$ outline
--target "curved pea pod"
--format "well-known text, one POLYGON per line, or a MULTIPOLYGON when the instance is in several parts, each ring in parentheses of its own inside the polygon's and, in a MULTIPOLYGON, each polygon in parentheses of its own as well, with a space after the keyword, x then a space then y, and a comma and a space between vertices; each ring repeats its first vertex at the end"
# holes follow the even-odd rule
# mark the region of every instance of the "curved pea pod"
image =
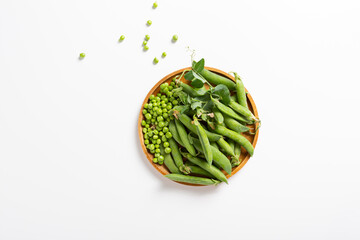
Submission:
POLYGON ((202 168, 211 174, 217 179, 223 182, 229 183, 227 181, 227 180, 226 176, 217 168, 215 166, 208 164, 205 160, 195 157, 188 153, 182 153, 185 158, 186 158, 191 162, 202 168))
POLYGON ((213 176, 208 172, 201 168, 196 165, 190 165, 192 166, 187 166, 190 168, 191 174, 195 174, 205 176, 210 178, 214 178, 214 176, 213 176))
POLYGON ((172 138, 174 138, 176 142, 180 144, 182 147, 183 145, 183 144, 181 140, 177 130, 176 127, 174 120, 172 121, 170 121, 169 126, 169 131, 171 132, 172 136, 172 138))
POLYGON ((229 143, 224 140, 224 138, 220 138, 217 142, 217 143, 220 147, 220 148, 224 150, 225 153, 230 155, 231 156, 235 156, 233 149, 229 144, 229 143))
POLYGON ((249 130, 250 129, 246 126, 240 123, 234 119, 228 116, 224 116, 224 122, 227 128, 228 127, 230 129, 239 133, 244 132, 248 132, 249 130))
POLYGON ((223 104, 219 101, 215 99, 212 98, 213 103, 214 103, 219 110, 224 114, 229 116, 241 122, 246 123, 252 123, 252 121, 250 121, 244 117, 243 117, 239 115, 231 108, 223 104))
POLYGON ((164 158, 164 163, 167 168, 168 168, 171 173, 180 173, 179 169, 178 169, 173 160, 170 154, 165 153, 164 149, 162 145, 160 145, 161 154, 163 154, 164 158))
POLYGON ((199 137, 200 142, 202 147, 203 153, 205 156, 205 158, 209 164, 212 164, 213 159, 211 147, 209 140, 204 129, 200 124, 198 120, 194 116, 194 125, 195 125, 197 130, 197 134, 199 137))
POLYGON ((214 117, 216 121, 218 124, 222 124, 224 121, 224 117, 220 111, 216 108, 214 107, 213 111, 214 115, 214 117))
POLYGON ((204 68, 200 73, 206 80, 212 84, 216 85, 223 84, 229 88, 229 90, 235 90, 235 88, 236 84, 231 80, 229 79, 212 72, 204 68))
POLYGON ((185 165, 184 165, 181 153, 180 154, 179 148, 177 144, 173 138, 169 138, 171 139, 168 139, 169 145, 171 149, 171 154, 174 160, 175 164, 180 171, 185 174, 189 174, 190 172, 190 168, 185 165))
POLYGON ((175 123, 177 131, 178 131, 179 135, 184 147, 187 149, 190 154, 195 155, 196 155, 196 153, 195 149, 190 142, 188 138, 188 136, 184 126, 179 120, 175 119, 175 123))
POLYGON ((236 87, 235 86, 236 90, 237 102, 242 106, 248 109, 247 100, 247 98, 245 88, 243 83, 239 75, 235 72, 233 72, 233 73, 235 77, 236 87))
POLYGON ((182 87, 184 92, 191 96, 192 97, 198 97, 203 95, 205 94, 201 94, 194 89, 189 85, 185 83, 181 82, 179 83, 180 87, 182 87))
MULTIPOLYGON (((192 132, 197 135, 197 131, 196 127, 192 122, 191 118, 184 114, 177 113, 176 115, 181 122, 182 123, 192 132)), ((204 129, 209 140, 210 141, 216 141, 221 138, 221 136, 217 134, 213 133, 210 132, 204 129)))
POLYGON ((169 174, 164 176, 174 181, 186 183, 196 184, 205 185, 216 185, 220 183, 220 181, 213 179, 206 178, 200 177, 192 176, 177 174, 169 174))
POLYGON ((238 113, 242 115, 246 120, 251 121, 258 121, 258 120, 252 113, 248 108, 244 107, 238 103, 232 100, 230 100, 229 106, 238 113))
MULTIPOLYGON (((213 155, 213 162, 218 166, 223 169, 230 175, 232 170, 231 164, 229 160, 217 147, 211 146, 211 148, 213 155)), ((192 138, 193 143, 196 149, 200 152, 202 152, 202 148, 199 140, 195 138, 192 138)))
POLYGON ((217 133, 227 137, 234 140, 234 141, 238 143, 245 148, 248 153, 252 156, 254 152, 254 149, 252 145, 245 137, 240 134, 225 127, 220 125, 216 125, 215 129, 213 130, 217 133))

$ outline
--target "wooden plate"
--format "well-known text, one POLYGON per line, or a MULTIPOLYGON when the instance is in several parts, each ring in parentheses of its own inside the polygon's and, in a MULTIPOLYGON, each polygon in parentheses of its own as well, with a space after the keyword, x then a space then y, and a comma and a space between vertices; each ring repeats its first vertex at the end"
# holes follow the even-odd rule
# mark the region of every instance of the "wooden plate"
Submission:
MULTIPOLYGON (((185 70, 191 70, 191 67, 186 68, 180 69, 166 76, 157 83, 149 92, 145 98, 141 107, 138 122, 138 132, 142 148, 147 158, 152 166, 159 171, 162 175, 166 175, 170 173, 164 164, 163 165, 159 165, 152 162, 153 156, 146 148, 144 142, 144 138, 141 123, 144 118, 142 111, 144 107, 144 104, 148 102, 149 97, 153 94, 159 93, 161 83, 167 82, 170 84, 172 79, 176 76, 181 74, 185 70)), ((222 170, 228 179, 229 178, 241 169, 247 162, 250 157, 250 153, 249 155, 244 148, 242 148, 240 157, 241 163, 239 166, 233 168, 231 176, 227 174, 224 170, 222 170)), ((254 115, 258 118, 258 114, 256 106, 249 92, 247 95, 248 106, 254 115)), ((245 134, 241 134, 244 136, 250 141, 255 148, 258 139, 259 131, 257 131, 255 135, 245 134)), ((218 69, 209 67, 204 67, 213 72, 230 79, 234 81, 234 77, 218 69)), ((258 123, 251 125, 247 125, 253 129, 258 127, 258 123)), ((193 184, 181 183, 184 184, 194 186, 204 186, 202 185, 197 185, 193 184)), ((181 81, 188 83, 189 82, 182 77, 181 81)))

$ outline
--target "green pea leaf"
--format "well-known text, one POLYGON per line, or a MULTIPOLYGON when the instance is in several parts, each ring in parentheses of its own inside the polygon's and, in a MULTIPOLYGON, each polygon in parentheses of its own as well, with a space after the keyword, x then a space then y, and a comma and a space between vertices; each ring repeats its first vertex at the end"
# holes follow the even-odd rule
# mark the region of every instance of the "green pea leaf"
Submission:
POLYGON ((198 101, 193 101, 191 104, 191 109, 194 110, 197 108, 201 108, 202 106, 202 102, 198 101))
POLYGON ((198 94, 202 96, 206 94, 208 90, 204 87, 206 86, 201 87, 203 88, 194 88, 194 89, 197 93, 198 94))
POLYGON ((203 114, 202 113, 201 118, 203 121, 207 121, 208 119, 208 115, 207 114, 203 114))
POLYGON ((206 102, 211 100, 210 96, 210 92, 209 91, 205 91, 207 92, 202 96, 197 97, 193 98, 196 99, 200 101, 206 102))
POLYGON ((190 71, 188 72, 184 75, 184 78, 189 81, 192 81, 194 79, 193 72, 194 71, 190 71))
POLYGON ((204 110, 208 112, 212 111, 213 107, 214 107, 214 103, 211 101, 209 101, 204 105, 203 110, 204 110))
POLYGON ((187 103, 190 104, 192 103, 192 99, 189 94, 188 96, 187 94, 187 103))
POLYGON ((191 83, 192 86, 196 88, 202 88, 204 86, 204 82, 201 80, 197 78, 195 78, 191 83))
POLYGON ((185 105, 181 110, 180 113, 182 114, 188 112, 190 108, 189 105, 185 105))
POLYGON ((218 84, 214 89, 212 93, 218 95, 220 98, 221 102, 227 105, 230 103, 230 92, 228 88, 224 85, 222 84, 218 84))
POLYGON ((198 73, 199 73, 204 69, 205 61, 203 57, 202 59, 195 64, 193 68, 195 72, 196 71, 198 73))
POLYGON ((188 96, 186 93, 181 91, 180 93, 179 91, 176 95, 180 98, 180 100, 183 104, 187 104, 187 100, 188 96))

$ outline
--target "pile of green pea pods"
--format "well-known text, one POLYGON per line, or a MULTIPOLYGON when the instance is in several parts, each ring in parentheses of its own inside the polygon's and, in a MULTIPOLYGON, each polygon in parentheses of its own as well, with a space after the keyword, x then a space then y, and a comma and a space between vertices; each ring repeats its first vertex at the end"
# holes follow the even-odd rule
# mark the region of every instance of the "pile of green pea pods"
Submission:
MULTIPOLYGON (((246 92, 242 80, 235 72, 235 82, 203 68, 200 74, 206 79, 207 83, 213 86, 222 85, 226 86, 232 94, 230 101, 226 102, 216 98, 216 94, 212 94, 210 90, 202 91, 180 81, 184 73, 174 78, 170 85, 166 83, 160 85, 160 93, 156 95, 151 95, 143 110, 144 118, 142 122, 144 137, 144 142, 148 151, 154 155, 153 162, 159 164, 165 164, 170 173, 166 177, 174 181, 202 185, 216 185, 222 182, 228 183, 227 178, 221 169, 231 176, 232 168, 240 164, 240 156, 242 147, 252 156, 254 152, 254 146, 241 134, 252 130, 247 126, 261 121, 248 109, 246 92), (194 107, 190 103, 201 101, 194 107), (207 99, 205 94, 210 95, 207 99)), ((253 129, 252 135, 257 130, 253 129)))

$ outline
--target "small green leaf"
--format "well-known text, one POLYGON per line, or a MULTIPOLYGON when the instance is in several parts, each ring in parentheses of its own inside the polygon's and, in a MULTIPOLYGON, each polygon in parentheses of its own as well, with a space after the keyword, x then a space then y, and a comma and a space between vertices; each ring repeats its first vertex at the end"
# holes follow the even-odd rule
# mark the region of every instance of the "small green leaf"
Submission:
POLYGON ((204 114, 203 115, 202 113, 201 118, 203 121, 207 121, 208 117, 208 115, 204 114))
POLYGON ((202 96, 196 97, 193 99, 197 99, 197 100, 205 102, 210 101, 211 97, 210 99, 210 92, 208 91, 202 96))
POLYGON ((222 84, 218 84, 214 89, 212 93, 217 95, 219 96, 221 101, 226 105, 228 105, 230 102, 230 92, 228 88, 224 85, 222 84))
POLYGON ((177 94, 180 99, 180 101, 184 104, 188 103, 187 102, 187 99, 188 95, 187 94, 183 92, 180 92, 177 94))
POLYGON ((196 110, 196 114, 199 118, 203 113, 204 111, 202 110, 204 109, 198 108, 196 110))
POLYGON ((209 112, 212 111, 213 107, 214 107, 214 103, 212 101, 208 101, 204 106, 203 108, 204 110, 209 112))
POLYGON ((207 89, 203 86, 202 88, 194 88, 194 89, 197 93, 197 94, 201 95, 205 95, 207 93, 207 89))
POLYGON ((188 72, 184 75, 184 78, 189 81, 193 80, 194 78, 193 73, 194 72, 190 71, 188 72))
POLYGON ((195 78, 201 80, 204 84, 206 81, 201 75, 194 71, 192 71, 192 73, 194 77, 195 78))
POLYGON ((195 72, 196 71, 198 73, 200 73, 204 68, 204 66, 205 62, 203 57, 201 60, 197 62, 193 68, 195 72))
POLYGON ((181 110, 180 112, 181 114, 185 113, 190 109, 189 105, 185 105, 181 110))
POLYGON ((202 102, 198 101, 193 101, 191 104, 191 109, 194 110, 197 108, 201 108, 202 106, 202 102))
POLYGON ((191 83, 192 86, 196 88, 202 88, 204 85, 203 81, 202 81, 199 79, 195 78, 191 83))
POLYGON ((187 94, 187 103, 190 104, 192 103, 192 99, 189 94, 188 96, 187 94))

